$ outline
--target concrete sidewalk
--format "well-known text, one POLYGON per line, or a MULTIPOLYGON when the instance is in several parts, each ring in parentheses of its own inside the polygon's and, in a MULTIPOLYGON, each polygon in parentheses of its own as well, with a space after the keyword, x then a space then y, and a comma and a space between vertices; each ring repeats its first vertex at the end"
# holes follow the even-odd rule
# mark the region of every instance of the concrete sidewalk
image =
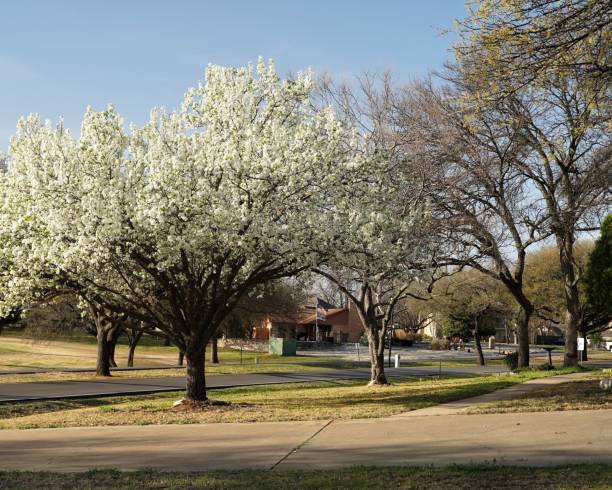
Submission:
POLYGON ((151 468, 167 470, 192 470, 219 468, 266 468, 272 466, 301 443, 314 435, 325 424, 319 421, 294 423, 221 424, 109 427, 54 429, 14 430, 0 431, 0 469, 71 471, 81 471, 93 468, 111 468, 128 469, 151 468))
POLYGON ((349 465, 376 464, 387 465, 406 464, 433 465, 494 462, 501 464, 532 465, 553 465, 571 463, 612 463, 612 410, 535 413, 429 416, 342 421, 321 421, 242 424, 209 424, 18 430, 0 431, 0 469, 80 471, 96 468, 179 470, 193 471, 215 469, 269 468, 323 469, 349 465))
POLYGON ((395 418, 360 420, 332 423, 296 451, 290 454, 279 466, 283 468, 318 469, 352 465, 376 464, 391 465, 433 465, 487 463, 540 466, 573 463, 612 463, 612 425, 612 410, 596 410, 587 412, 580 411, 477 415, 451 415, 440 417, 425 416, 401 419, 395 418))
MULTIPOLYGON (((79 398, 101 396, 139 394, 183 390, 185 386, 185 378, 181 376, 166 376, 164 377, 132 378, 116 377, 85 380, 9 383, 0 383, 0 403, 23 401, 79 398)), ((278 372, 218 375, 206 376, 208 389, 218 389, 231 387, 321 381, 329 381, 347 379, 370 379, 370 369, 330 369, 323 371, 278 372)), ((506 369, 501 366, 459 366, 455 367, 443 367, 443 375, 475 375, 502 372, 506 369)), ((385 370, 389 377, 407 376, 424 377, 439 375, 439 368, 435 367, 403 368, 389 368, 385 370)))

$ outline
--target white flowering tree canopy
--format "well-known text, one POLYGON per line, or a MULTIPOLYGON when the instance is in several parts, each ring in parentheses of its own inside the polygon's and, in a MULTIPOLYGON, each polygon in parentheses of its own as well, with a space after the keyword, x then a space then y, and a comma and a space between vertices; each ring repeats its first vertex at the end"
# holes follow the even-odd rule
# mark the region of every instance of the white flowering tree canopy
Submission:
POLYGON ((431 239, 428 233, 427 222, 428 211, 424 192, 417 175, 412 175, 387 152, 377 148, 364 137, 359 144, 359 157, 354 159, 354 166, 342 184, 331 189, 329 198, 328 229, 335 231, 329 235, 324 253, 325 260, 315 271, 332 282, 350 298, 363 324, 368 341, 371 360, 371 384, 388 384, 384 372, 384 339, 397 304, 409 294, 409 288, 419 274, 418 270, 431 253, 431 239))
POLYGON ((348 272, 354 283, 373 285, 381 281, 404 284, 413 279, 416 267, 427 262, 427 257, 431 255, 431 238, 426 227, 428 213, 427 196, 417 175, 406 175, 404 168, 383 152, 370 149, 366 139, 359 152, 360 156, 354 159, 353 167, 349 176, 351 181, 331 189, 330 206, 333 211, 329 216, 331 221, 330 228, 336 231, 330 235, 325 263, 328 269, 348 272))
POLYGON ((256 69, 208 66, 205 82, 186 92, 181 109, 167 114, 163 109, 153 109, 149 123, 140 128, 132 126, 130 137, 124 132, 121 118, 111 106, 103 112, 86 111, 79 138, 75 138, 59 124, 56 128, 32 115, 21 120, 11 144, 0 226, 3 240, 10 244, 2 255, 17 269, 11 275, 15 291, 31 289, 42 276, 47 281, 71 281, 105 304, 166 331, 185 351, 200 349, 241 295, 265 282, 293 274, 321 260, 311 241, 321 234, 321 201, 328 194, 325 189, 346 173, 350 159, 346 144, 352 137, 334 117, 332 110, 313 110, 310 98, 314 85, 311 73, 302 73, 292 80, 280 80, 272 64, 260 61, 256 69))

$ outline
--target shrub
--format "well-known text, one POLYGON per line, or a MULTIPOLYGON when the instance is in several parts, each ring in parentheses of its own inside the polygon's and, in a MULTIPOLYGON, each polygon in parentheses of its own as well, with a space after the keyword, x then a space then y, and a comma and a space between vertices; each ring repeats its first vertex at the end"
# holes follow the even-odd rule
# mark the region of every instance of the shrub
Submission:
POLYGON ((447 339, 439 339, 435 338, 431 340, 430 346, 430 350, 449 350, 450 348, 450 341, 447 339))
POLYGON ((509 369, 513 371, 515 371, 518 367, 518 351, 514 351, 514 352, 507 353, 504 358, 504 362, 509 369))
POLYGON ((412 332, 409 332, 405 334, 403 339, 401 340, 406 340, 414 342, 418 342, 422 341, 422 335, 417 333, 416 334, 412 332))

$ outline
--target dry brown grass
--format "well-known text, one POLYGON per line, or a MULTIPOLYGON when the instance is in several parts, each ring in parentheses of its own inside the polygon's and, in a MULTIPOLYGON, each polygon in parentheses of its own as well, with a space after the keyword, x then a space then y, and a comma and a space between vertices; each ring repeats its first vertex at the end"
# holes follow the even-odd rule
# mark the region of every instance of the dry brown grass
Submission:
POLYGON ((124 425, 278 421, 363 418, 382 417, 494 391, 525 380, 548 375, 542 372, 507 376, 490 376, 466 378, 452 378, 439 380, 395 379, 391 386, 377 387, 366 387, 363 381, 338 381, 232 388, 210 392, 211 398, 230 403, 230 405, 214 405, 207 410, 187 411, 170 411, 173 402, 182 397, 182 392, 147 395, 38 402, 26 402, 0 405, 0 429, 113 425, 124 425))
POLYGON ((591 375, 588 379, 582 379, 570 381, 557 385, 546 387, 513 400, 500 401, 471 408, 465 412, 470 414, 481 413, 541 412, 546 411, 585 410, 612 409, 612 390, 603 390, 599 385, 600 379, 612 377, 608 372, 591 375))
MULTIPOLYGON (((95 343, 54 340, 35 340, 19 337, 0 336, 0 370, 14 370, 32 368, 60 369, 65 368, 91 368, 95 366, 96 352, 95 343)), ((355 367, 354 363, 328 358, 307 356, 281 357, 259 352, 242 352, 242 365, 240 351, 229 349, 219 349, 220 365, 206 364, 206 371, 210 374, 233 374, 276 371, 275 372, 324 370, 328 368, 346 368, 355 367)), ((51 371, 31 374, 0 374, 0 383, 61 381, 97 379, 93 372, 72 372, 51 371)), ((175 365, 177 358, 176 348, 159 346, 141 345, 136 350, 136 366, 158 367, 175 365)), ((139 371, 113 371, 113 377, 122 378, 172 376, 185 377, 184 367, 175 369, 158 369, 139 371)), ((119 366, 126 366, 127 347, 119 344, 115 355, 119 366)))
MULTIPOLYGON (((73 341, 46 339, 34 339, 23 337, 1 335, 0 340, 0 369, 5 370, 33 369, 84 368, 95 368, 96 356, 96 347, 93 337, 91 341, 73 341)), ((177 359, 177 348, 148 345, 142 345, 137 348, 135 359, 136 366, 166 366, 175 364, 177 359)), ((116 350, 116 360, 121 365, 126 365, 128 350, 126 345, 118 344, 116 350)))

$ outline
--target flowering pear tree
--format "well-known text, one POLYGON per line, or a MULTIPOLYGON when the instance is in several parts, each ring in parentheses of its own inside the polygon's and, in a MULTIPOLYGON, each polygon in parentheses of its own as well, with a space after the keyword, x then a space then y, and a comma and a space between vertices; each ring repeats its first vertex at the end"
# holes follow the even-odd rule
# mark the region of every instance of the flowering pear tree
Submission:
POLYGON ((322 255, 310 245, 315 227, 321 221, 317 213, 327 180, 322 178, 346 172, 346 133, 329 109, 314 111, 310 98, 314 85, 310 73, 302 73, 292 80, 280 80, 273 66, 260 60, 257 69, 208 66, 205 82, 187 91, 181 109, 171 113, 153 109, 149 123, 140 128, 132 127, 129 139, 121 128, 120 119, 112 107, 99 114, 88 110, 78 141, 63 129, 42 125, 35 116, 22 120, 10 150, 13 199, 25 202, 21 220, 38 222, 34 234, 25 248, 14 242, 16 258, 29 254, 28 263, 74 279, 92 302, 111 314, 123 314, 160 330, 187 356, 186 398, 191 401, 206 401, 203 348, 242 297, 262 284, 296 274, 320 261, 322 255))
POLYGON ((125 315, 108 309, 104 305, 103 291, 91 287, 97 280, 118 281, 112 270, 100 262, 96 268, 90 264, 85 241, 85 231, 76 224, 82 221, 85 206, 97 196, 93 190, 99 187, 95 180, 97 174, 121 186, 118 172, 127 143, 119 116, 110 108, 102 113, 87 110, 81 129, 81 136, 77 142, 61 124, 54 128, 48 123, 42 124, 38 116, 33 115, 19 121, 16 137, 11 141, 10 168, 6 175, 0 217, 0 237, 5 245, 0 253, 0 289, 3 293, 0 303, 0 308, 8 309, 43 302, 57 295, 69 293, 80 299, 84 312, 89 314, 97 332, 98 348, 96 374, 110 377, 110 352, 112 332, 116 331, 125 315))
POLYGON ((371 153, 366 149, 350 175, 331 190, 327 228, 335 230, 326 243, 327 249, 325 262, 314 270, 337 286, 355 306, 368 338, 371 367, 370 385, 388 385, 384 370, 384 356, 385 338, 393 322, 394 311, 401 302, 413 294, 411 286, 425 278, 421 265, 427 263, 430 250, 426 224, 427 209, 423 204, 423 195, 415 180, 406 180, 392 160, 375 152, 371 153))
POLYGON ((333 232, 319 241, 326 249, 323 254, 325 261, 314 271, 333 283, 354 305, 363 324, 368 341, 371 365, 371 386, 388 384, 384 371, 384 357, 385 337, 394 323, 394 316, 400 305, 418 289, 422 288, 419 282, 430 282, 433 278, 431 267, 435 253, 428 217, 427 194, 423 169, 407 155, 394 125, 396 101, 390 76, 375 77, 365 75, 357 78, 357 90, 345 85, 336 86, 332 79, 321 79, 318 95, 324 103, 332 103, 348 126, 355 128, 356 133, 348 151, 352 156, 352 169, 329 189, 325 228, 333 232))

